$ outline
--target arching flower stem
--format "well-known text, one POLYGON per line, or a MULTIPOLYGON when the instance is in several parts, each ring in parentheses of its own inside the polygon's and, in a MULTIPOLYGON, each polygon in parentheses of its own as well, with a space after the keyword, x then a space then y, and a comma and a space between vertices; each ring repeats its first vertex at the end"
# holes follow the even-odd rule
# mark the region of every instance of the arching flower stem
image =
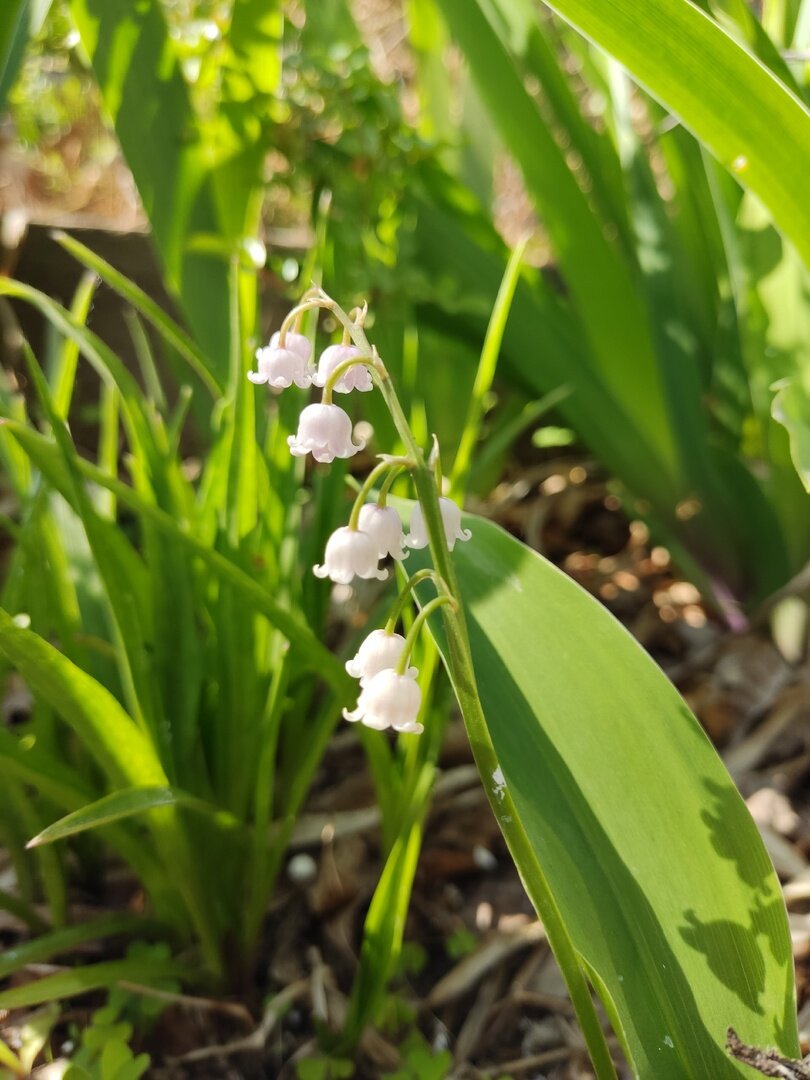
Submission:
MULTIPOLYGON (((322 404, 332 404, 332 396, 336 384, 349 369, 360 364, 367 366, 373 377, 377 379, 379 386, 379 376, 375 369, 371 352, 367 351, 361 356, 352 357, 343 361, 336 366, 327 379, 323 389, 322 404)), ((350 333, 350 341, 352 336, 350 333)))
POLYGON ((416 616, 405 640, 405 644, 395 669, 396 674, 404 675, 407 669, 410 656, 422 627, 425 622, 433 612, 443 605, 451 605, 454 609, 458 609, 458 604, 453 597, 446 593, 436 597, 425 605, 416 616))
POLYGON ((373 468, 362 485, 355 500, 348 523, 349 528, 356 531, 358 527, 360 512, 367 500, 369 494, 373 489, 381 476, 387 471, 394 469, 398 471, 403 468, 412 467, 414 463, 409 459, 401 457, 388 457, 373 468))
MULTIPOLYGON (((384 509, 387 505, 387 497, 393 484, 398 477, 401 470, 406 467, 403 462, 393 467, 381 485, 377 500, 377 505, 384 509)), ((402 459, 411 465, 410 459, 402 459)))
POLYGON ((393 633, 405 605, 413 589, 422 582, 429 579, 434 581, 438 592, 445 595, 449 595, 446 584, 438 574, 431 568, 425 568, 417 572, 410 577, 402 589, 392 609, 384 630, 389 634, 393 633))
POLYGON ((443 604, 447 668, 464 720, 473 753, 488 799, 515 862, 533 870, 525 879, 527 891, 544 925, 550 945, 562 972, 579 1020, 598 1078, 615 1080, 616 1073, 584 971, 554 895, 515 807, 510 791, 486 782, 500 767, 477 690, 468 634, 455 571, 447 544, 433 469, 427 463, 410 427, 389 375, 375 348, 371 348, 365 334, 327 294, 320 292, 325 305, 348 331, 355 345, 374 359, 370 366, 407 453, 414 461, 412 476, 425 521, 434 568, 445 582, 449 596, 457 600, 455 605, 443 604))
POLYGON ((305 299, 297 305, 287 314, 282 322, 279 332, 278 343, 280 348, 286 348, 286 334, 291 328, 296 330, 300 328, 301 319, 306 312, 312 310, 331 308, 323 299, 319 292, 315 292, 310 299, 305 299))

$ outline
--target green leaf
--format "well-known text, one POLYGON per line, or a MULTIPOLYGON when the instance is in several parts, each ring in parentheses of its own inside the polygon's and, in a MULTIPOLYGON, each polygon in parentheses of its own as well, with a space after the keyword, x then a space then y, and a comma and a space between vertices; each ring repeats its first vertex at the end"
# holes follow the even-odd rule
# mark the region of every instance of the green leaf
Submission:
POLYGON ((507 147, 521 168, 528 190, 542 214, 573 308, 579 317, 589 350, 589 365, 621 401, 633 424, 657 453, 668 476, 677 473, 677 434, 669 420, 663 378, 654 349, 647 313, 635 281, 633 265, 608 237, 562 150, 526 88, 520 66, 510 46, 508 27, 504 25, 513 13, 511 6, 500 0, 485 4, 482 0, 436 0, 464 53, 480 92, 507 147))
POLYGON ((755 826, 715 751, 677 692, 638 644, 601 606, 560 571, 495 526, 467 516, 474 537, 453 555, 467 614, 476 680, 499 767, 483 779, 507 840, 520 834, 533 858, 517 861, 529 893, 538 892, 532 876, 542 873, 585 970, 602 999, 637 1075, 645 1080, 739 1077, 741 1070, 724 1052, 725 1032, 731 1024, 746 1041, 795 1055, 798 1047, 790 940, 780 888, 755 826))
POLYGON ((772 417, 785 427, 789 434, 791 455, 796 469, 806 491, 810 494, 810 396, 803 380, 800 376, 783 380, 773 385, 777 392, 772 403, 772 417))
POLYGON ((473 451, 480 435, 481 425, 485 410, 485 400, 491 389, 501 348, 504 332, 519 278, 528 240, 526 236, 515 247, 511 255, 495 302, 482 349, 462 434, 453 464, 451 486, 453 493, 457 495, 465 489, 471 466, 473 451))
POLYGON ((810 263, 810 202, 807 198, 807 177, 810 173, 810 112, 775 76, 700 9, 686 0, 659 0, 654 4, 639 4, 634 0, 554 0, 548 5, 623 64, 648 91, 669 107, 741 182, 761 197, 777 223, 810 263))
POLYGON ((8 613, 0 608, 0 650, 16 668, 35 695, 42 698, 71 725, 113 781, 142 785, 166 786, 166 778, 151 743, 108 691, 35 633, 17 625, 8 613))
POLYGON ((100 827, 165 806, 180 805, 213 817, 219 824, 229 827, 238 826, 238 821, 232 815, 205 801, 181 791, 166 787, 141 787, 118 790, 65 816, 43 830, 30 840, 26 846, 32 848, 51 843, 88 830, 100 827))
POLYGON ((26 46, 30 38, 39 31, 50 7, 50 0, 6 0, 0 9, 0 111, 3 111, 8 93, 15 81, 21 65, 26 46))
POLYGON ((216 400, 224 391, 215 376, 209 369, 206 357, 189 336, 161 307, 128 278, 106 261, 79 241, 67 234, 57 231, 54 236, 58 243, 81 263, 96 274, 136 309, 187 362, 204 383, 216 400))
POLYGON ((87 830, 99 827, 158 807, 176 804, 178 800, 174 791, 166 787, 145 787, 119 790, 67 815, 44 829, 29 841, 26 846, 30 849, 57 841, 87 830))
POLYGON ((126 914, 103 917, 43 934, 33 939, 4 950, 0 962, 0 979, 27 965, 44 961, 71 950, 84 943, 119 934, 143 934, 153 927, 142 917, 126 914))
MULTIPOLYGON (((201 134, 175 48, 159 4, 152 0, 134 4, 127 0, 70 0, 70 9, 81 37, 81 45, 92 65, 103 100, 150 221, 170 288, 179 299, 197 340, 203 343, 213 371, 224 372, 227 353, 227 263, 219 256, 193 251, 192 237, 221 232, 212 183, 213 154, 201 134)), ((235 202, 243 194, 234 192, 235 202)))
MULTIPOLYGON (((340 662, 321 642, 301 618, 282 605, 236 563, 207 545, 189 530, 180 527, 170 515, 145 500, 131 487, 108 475, 77 455, 75 463, 84 476, 115 494, 117 499, 183 546, 189 554, 200 558, 220 581, 229 583, 239 595, 240 601, 261 614, 287 638, 305 664, 315 670, 341 694, 350 691, 353 684, 340 662)), ((9 421, 6 426, 8 431, 25 449, 37 466, 64 497, 71 500, 70 484, 58 448, 31 428, 9 421)))
POLYGON ((32 1006, 71 997, 91 991, 116 985, 120 981, 134 982, 150 986, 168 978, 181 978, 188 975, 188 969, 172 959, 164 959, 152 956, 146 959, 140 958, 125 959, 94 964, 49 975, 29 983, 0 992, 0 1008, 5 1010, 32 1006))

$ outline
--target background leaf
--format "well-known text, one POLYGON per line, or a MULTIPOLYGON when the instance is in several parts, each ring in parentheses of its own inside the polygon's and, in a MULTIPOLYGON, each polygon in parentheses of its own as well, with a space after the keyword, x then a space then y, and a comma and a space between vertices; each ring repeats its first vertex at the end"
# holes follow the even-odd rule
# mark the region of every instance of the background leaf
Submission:
POLYGON ((42 25, 50 7, 50 0, 6 0, 0 8, 0 111, 4 109, 6 98, 16 79, 29 38, 38 32, 42 25))
POLYGON ((800 101, 768 70, 705 13, 687 0, 660 0, 654 5, 639 5, 633 0, 604 0, 597 5, 587 0, 553 0, 549 6, 621 62, 646 89, 670 108, 740 181, 760 197, 782 229, 810 263, 810 202, 807 198, 806 179, 810 172, 810 114, 800 101))

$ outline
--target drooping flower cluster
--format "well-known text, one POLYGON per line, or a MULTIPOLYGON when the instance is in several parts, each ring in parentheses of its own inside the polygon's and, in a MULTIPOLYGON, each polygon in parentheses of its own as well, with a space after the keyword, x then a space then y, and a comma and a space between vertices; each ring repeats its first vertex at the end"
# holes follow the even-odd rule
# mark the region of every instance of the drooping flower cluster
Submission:
MULTIPOLYGON (((342 343, 325 348, 316 367, 310 367, 311 341, 297 330, 302 312, 316 306, 339 310, 329 298, 315 290, 315 297, 306 300, 286 318, 280 332, 273 335, 268 346, 256 352, 258 370, 247 373, 251 382, 279 390, 295 385, 303 389, 313 385, 323 389, 321 402, 305 406, 300 415, 297 432, 287 438, 293 456, 311 455, 317 462, 330 463, 336 458, 348 459, 365 448, 365 440, 354 441, 351 417, 331 400, 333 393, 368 392, 374 388, 374 370, 385 372, 375 351, 357 345, 366 341, 362 329, 367 309, 356 309, 350 316, 340 315, 347 329, 342 343), (287 328, 294 319, 296 329, 287 328)), ((428 614, 442 603, 456 604, 434 572, 425 570, 411 577, 386 628, 372 632, 345 666, 348 673, 359 681, 360 691, 356 709, 342 711, 345 719, 379 730, 390 728, 399 733, 419 734, 424 729, 418 718, 423 700, 416 668, 408 665, 411 650, 428 614), (440 595, 420 611, 406 639, 394 631, 399 610, 406 595, 426 575, 432 576, 440 595)), ((416 502, 411 514, 409 535, 405 536, 398 512, 386 503, 387 490, 399 470, 417 465, 412 458, 383 458, 367 477, 356 499, 348 524, 337 529, 327 541, 323 562, 313 568, 315 575, 346 586, 356 578, 385 580, 389 574, 379 563, 388 558, 401 562, 409 556, 406 548, 424 549, 430 541, 421 506, 416 502), (384 475, 376 502, 366 501, 384 475)), ((446 497, 438 500, 448 550, 453 551, 456 541, 470 539, 470 531, 462 528, 460 507, 446 497)))

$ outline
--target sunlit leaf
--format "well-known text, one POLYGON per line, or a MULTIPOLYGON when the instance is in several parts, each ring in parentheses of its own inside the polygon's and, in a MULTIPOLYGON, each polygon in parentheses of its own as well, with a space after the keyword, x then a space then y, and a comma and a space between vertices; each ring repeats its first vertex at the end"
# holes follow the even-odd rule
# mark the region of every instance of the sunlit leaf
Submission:
MULTIPOLYGON (((711 744, 669 681, 626 631, 601 606, 560 571, 492 524, 467 516, 474 537, 453 554, 467 613, 478 689, 500 769, 483 778, 497 807, 508 793, 518 820, 498 815, 506 837, 516 828, 527 838, 586 971, 614 1020, 639 1078, 739 1077, 741 1070, 724 1053, 726 1030, 730 1024, 748 1041, 796 1055, 797 1040, 791 946, 780 887, 753 822, 711 744)), ((531 893, 533 865, 517 865, 531 893)))

